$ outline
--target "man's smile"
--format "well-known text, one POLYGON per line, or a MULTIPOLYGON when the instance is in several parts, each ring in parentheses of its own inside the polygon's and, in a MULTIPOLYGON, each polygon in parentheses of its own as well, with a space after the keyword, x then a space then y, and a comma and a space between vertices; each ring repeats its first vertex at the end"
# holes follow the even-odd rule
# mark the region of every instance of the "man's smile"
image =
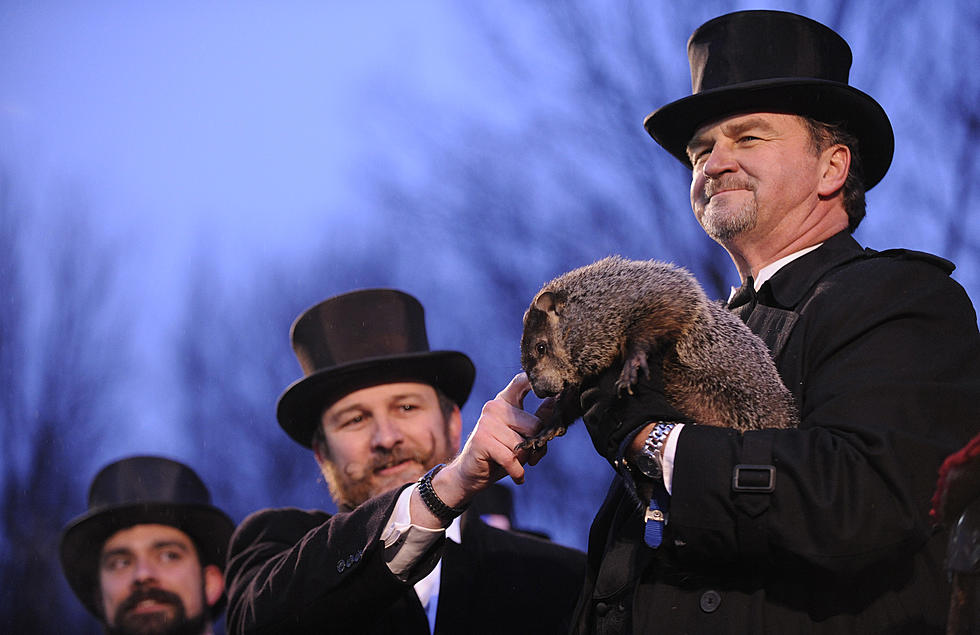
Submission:
POLYGON ((415 463, 415 460, 409 458, 393 464, 389 464, 375 469, 374 473, 381 476, 388 476, 399 472, 415 463))
POLYGON ((131 614, 140 614, 157 612, 172 609, 172 604, 168 602, 161 602, 151 598, 147 598, 137 603, 133 608, 127 612, 131 614))

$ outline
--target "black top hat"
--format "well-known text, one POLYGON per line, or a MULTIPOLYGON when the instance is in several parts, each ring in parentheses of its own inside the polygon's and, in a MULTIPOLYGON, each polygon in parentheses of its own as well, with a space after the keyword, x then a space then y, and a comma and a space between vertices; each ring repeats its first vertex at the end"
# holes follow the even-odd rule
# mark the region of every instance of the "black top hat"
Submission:
MULTIPOLYGON (((63 531, 60 544, 60 560, 69 585, 88 610, 102 620, 102 609, 97 603, 99 584, 99 564, 102 544, 117 531, 139 524, 161 524, 176 527, 188 535, 196 546, 202 566, 213 564, 224 570, 227 548, 235 525, 225 513, 211 505, 210 494, 202 481, 192 469, 176 461, 154 456, 137 456, 120 460, 105 467, 97 474, 90 487, 87 512, 71 521, 63 531)), ((220 611, 223 600, 211 609, 213 615, 220 611)))
POLYGON ((464 404, 473 385, 475 369, 470 359, 463 353, 452 351, 430 351, 425 328, 423 306, 413 297, 400 291, 387 289, 369 289, 342 294, 323 301, 302 313, 292 325, 291 336, 293 349, 306 376, 292 383, 278 399, 277 417, 281 427, 296 441, 306 447, 311 447, 313 433, 325 409, 347 394, 366 387, 395 382, 418 382, 433 385, 460 406, 464 404))
POLYGON ((783 112, 802 115, 827 123, 838 123, 857 138, 864 171, 865 188, 870 189, 883 178, 891 162, 894 146, 892 127, 884 110, 873 98, 847 84, 852 57, 847 42, 831 29, 809 18, 787 12, 754 10, 731 13, 708 21, 694 32, 688 42, 688 53, 692 79, 692 95, 663 106, 645 118, 645 128, 654 139, 680 161, 691 168, 685 147, 700 126, 723 117, 741 112, 783 112))

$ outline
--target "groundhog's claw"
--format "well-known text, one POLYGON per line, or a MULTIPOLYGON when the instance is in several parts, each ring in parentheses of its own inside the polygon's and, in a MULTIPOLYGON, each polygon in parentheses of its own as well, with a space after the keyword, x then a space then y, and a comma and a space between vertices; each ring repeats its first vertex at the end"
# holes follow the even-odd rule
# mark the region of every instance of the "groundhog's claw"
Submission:
POLYGON ((536 436, 527 438, 516 446, 513 451, 527 450, 536 451, 545 447, 549 441, 557 437, 562 436, 566 433, 567 428, 559 426, 547 429, 542 431, 536 436))

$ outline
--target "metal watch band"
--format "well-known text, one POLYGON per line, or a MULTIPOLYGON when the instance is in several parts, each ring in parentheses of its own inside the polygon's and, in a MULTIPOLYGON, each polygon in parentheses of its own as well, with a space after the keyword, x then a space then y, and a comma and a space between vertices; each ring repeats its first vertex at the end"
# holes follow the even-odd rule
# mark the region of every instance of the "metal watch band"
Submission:
POLYGON ((438 464, 421 477, 417 483, 419 493, 422 501, 432 514, 442 523, 447 526, 465 511, 468 505, 460 507, 452 507, 446 504, 436 493, 432 485, 432 479, 446 464, 438 464))
POLYGON ((648 476, 655 479, 659 479, 663 477, 662 464, 662 447, 670 432, 675 426, 676 422, 658 422, 650 432, 645 441, 642 450, 649 459, 650 470, 645 472, 648 476))

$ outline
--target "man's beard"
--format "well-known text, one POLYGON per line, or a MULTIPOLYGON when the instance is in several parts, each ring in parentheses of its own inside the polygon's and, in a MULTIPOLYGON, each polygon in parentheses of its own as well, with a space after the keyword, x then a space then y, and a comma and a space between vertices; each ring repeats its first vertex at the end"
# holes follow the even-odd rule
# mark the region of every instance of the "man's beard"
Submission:
POLYGON ((322 470, 332 498, 340 508, 353 509, 374 496, 409 482, 403 473, 386 478, 377 475, 377 471, 410 460, 420 466, 418 477, 437 464, 448 461, 451 457, 436 456, 437 445, 434 438, 429 450, 397 447, 390 451, 374 452, 368 464, 348 464, 342 474, 340 467, 329 460, 323 462, 322 470))
MULTIPOLYGON (((207 610, 203 610, 195 617, 187 618, 185 605, 178 595, 162 589, 151 587, 137 590, 119 605, 115 613, 114 626, 105 625, 106 635, 200 635, 205 632, 208 622, 207 610), (172 615, 162 611, 142 614, 127 614, 142 601, 148 599, 171 605, 173 609, 172 615)), ((204 592, 202 583, 202 598, 204 592)))
POLYGON ((706 233, 717 242, 724 243, 755 227, 758 216, 758 207, 754 195, 755 189, 752 184, 730 179, 722 179, 717 181, 710 180, 705 183, 705 197, 707 201, 703 206, 699 221, 706 233), (734 208, 719 205, 715 207, 711 206, 711 198, 716 193, 732 187, 736 187, 753 193, 753 197, 749 200, 741 203, 739 207, 734 208))

